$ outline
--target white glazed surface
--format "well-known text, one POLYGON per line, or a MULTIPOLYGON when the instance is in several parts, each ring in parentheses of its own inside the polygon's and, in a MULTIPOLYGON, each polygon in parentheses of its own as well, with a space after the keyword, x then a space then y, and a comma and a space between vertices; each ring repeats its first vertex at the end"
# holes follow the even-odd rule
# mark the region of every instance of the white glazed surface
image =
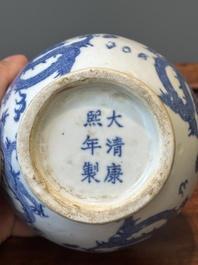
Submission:
POLYGON ((19 163, 24 176, 36 196, 47 206, 67 218, 81 222, 98 223, 104 223, 121 219, 125 216, 133 215, 147 204, 157 195, 167 179, 171 170, 174 153, 174 137, 171 124, 167 113, 158 97, 144 84, 133 78, 119 72, 100 68, 93 68, 70 73, 47 86, 35 97, 24 114, 19 128, 17 140, 17 151, 19 163))
POLYGON ((1 141, 3 157, 4 186, 15 208, 22 218, 45 237, 59 244, 75 249, 92 252, 111 251, 134 244, 152 235, 154 231, 166 223, 177 215, 191 195, 197 181, 198 174, 198 129, 197 104, 187 84, 174 67, 160 55, 143 45, 131 40, 111 35, 97 34, 78 37, 59 44, 44 52, 29 64, 16 79, 7 92, 2 102, 1 111, 1 141), (84 224, 67 219, 52 211, 36 198, 28 186, 20 170, 16 152, 17 132, 23 113, 35 96, 47 85, 52 81, 67 73, 93 67, 112 69, 136 78, 145 84, 162 100, 171 120, 175 137, 175 152, 174 163, 169 178, 158 195, 145 207, 133 215, 121 220, 105 224, 84 224))

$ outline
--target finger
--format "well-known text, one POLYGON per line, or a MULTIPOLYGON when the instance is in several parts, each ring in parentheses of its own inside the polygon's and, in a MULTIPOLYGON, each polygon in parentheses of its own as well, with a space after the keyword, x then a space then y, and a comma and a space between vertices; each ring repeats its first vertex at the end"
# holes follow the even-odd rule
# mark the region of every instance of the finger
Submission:
POLYGON ((28 60, 27 59, 24 55, 14 55, 9 57, 8 57, 1 61, 0 62, 0 102, 3 96, 3 95, 10 84, 23 67, 27 64, 28 60))
POLYGON ((15 214, 12 208, 5 198, 3 194, 3 192, 1 188, 0 189, 0 243, 1 243, 11 236, 22 236, 24 237, 35 236, 37 235, 35 231, 30 228, 26 223, 17 216, 15 214))
POLYGON ((0 188, 0 243, 7 239, 11 234, 12 229, 14 222, 14 214, 9 204, 8 204, 6 200, 2 194, 2 190, 0 188))
POLYGON ((11 233, 11 235, 14 236, 27 237, 39 235, 30 227, 22 220, 16 216, 15 217, 14 223, 11 233))

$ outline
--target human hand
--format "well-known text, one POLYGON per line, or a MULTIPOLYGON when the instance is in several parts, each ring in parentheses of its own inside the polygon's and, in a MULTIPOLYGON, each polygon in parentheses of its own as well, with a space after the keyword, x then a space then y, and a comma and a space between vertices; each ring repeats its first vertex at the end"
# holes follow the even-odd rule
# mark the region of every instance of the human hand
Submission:
MULTIPOLYGON (((26 224, 17 216, 15 214, 13 210, 4 197, 2 193, 2 190, 0 188, 0 243, 6 240, 8 237, 13 236, 34 236, 37 234, 26 224)), ((24 55, 15 55, 7 58, 1 61, 0 62, 0 102, 6 90, 12 81, 23 67, 27 64, 28 60, 27 59, 24 55)))

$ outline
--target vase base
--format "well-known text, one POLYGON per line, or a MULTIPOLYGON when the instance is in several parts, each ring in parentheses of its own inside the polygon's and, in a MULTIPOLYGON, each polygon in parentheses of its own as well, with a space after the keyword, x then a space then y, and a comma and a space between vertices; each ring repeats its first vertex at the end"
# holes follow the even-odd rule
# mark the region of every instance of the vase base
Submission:
POLYGON ((20 124, 17 142, 18 157, 22 172, 33 192, 41 202, 52 210, 67 218, 84 223, 105 223, 121 219, 126 216, 131 215, 143 208, 158 194, 167 180, 171 170, 174 154, 174 136, 169 117, 163 105, 156 95, 144 84, 132 76, 105 69, 93 68, 75 72, 66 75, 54 81, 49 85, 41 90, 29 105, 20 124))

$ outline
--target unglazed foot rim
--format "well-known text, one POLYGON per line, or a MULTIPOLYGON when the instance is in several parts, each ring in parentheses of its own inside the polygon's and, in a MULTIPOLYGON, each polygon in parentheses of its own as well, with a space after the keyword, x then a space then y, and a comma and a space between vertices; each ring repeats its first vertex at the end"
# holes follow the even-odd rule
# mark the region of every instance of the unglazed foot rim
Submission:
POLYGON ((115 221, 131 215, 140 210, 155 198, 162 188, 167 180, 171 171, 174 157, 175 147, 173 129, 167 111, 157 96, 143 83, 132 76, 117 71, 100 68, 90 68, 71 73, 63 76, 42 89, 28 106, 20 123, 17 139, 17 153, 21 170, 30 188, 37 198, 47 207, 66 218, 80 222, 97 224, 115 221), (95 125, 87 123, 86 114, 93 110, 100 110, 100 115, 96 121, 95 125), (112 165, 124 166, 114 183, 110 177, 110 169, 112 165), (122 139, 122 154, 120 149, 114 152, 110 145, 117 138, 122 139), (88 164, 95 170, 92 178, 88 180, 85 169, 88 164), (96 148, 92 150, 85 145, 91 138, 97 140, 95 144, 96 148), (110 127, 112 113, 119 118, 110 131, 110 127))

